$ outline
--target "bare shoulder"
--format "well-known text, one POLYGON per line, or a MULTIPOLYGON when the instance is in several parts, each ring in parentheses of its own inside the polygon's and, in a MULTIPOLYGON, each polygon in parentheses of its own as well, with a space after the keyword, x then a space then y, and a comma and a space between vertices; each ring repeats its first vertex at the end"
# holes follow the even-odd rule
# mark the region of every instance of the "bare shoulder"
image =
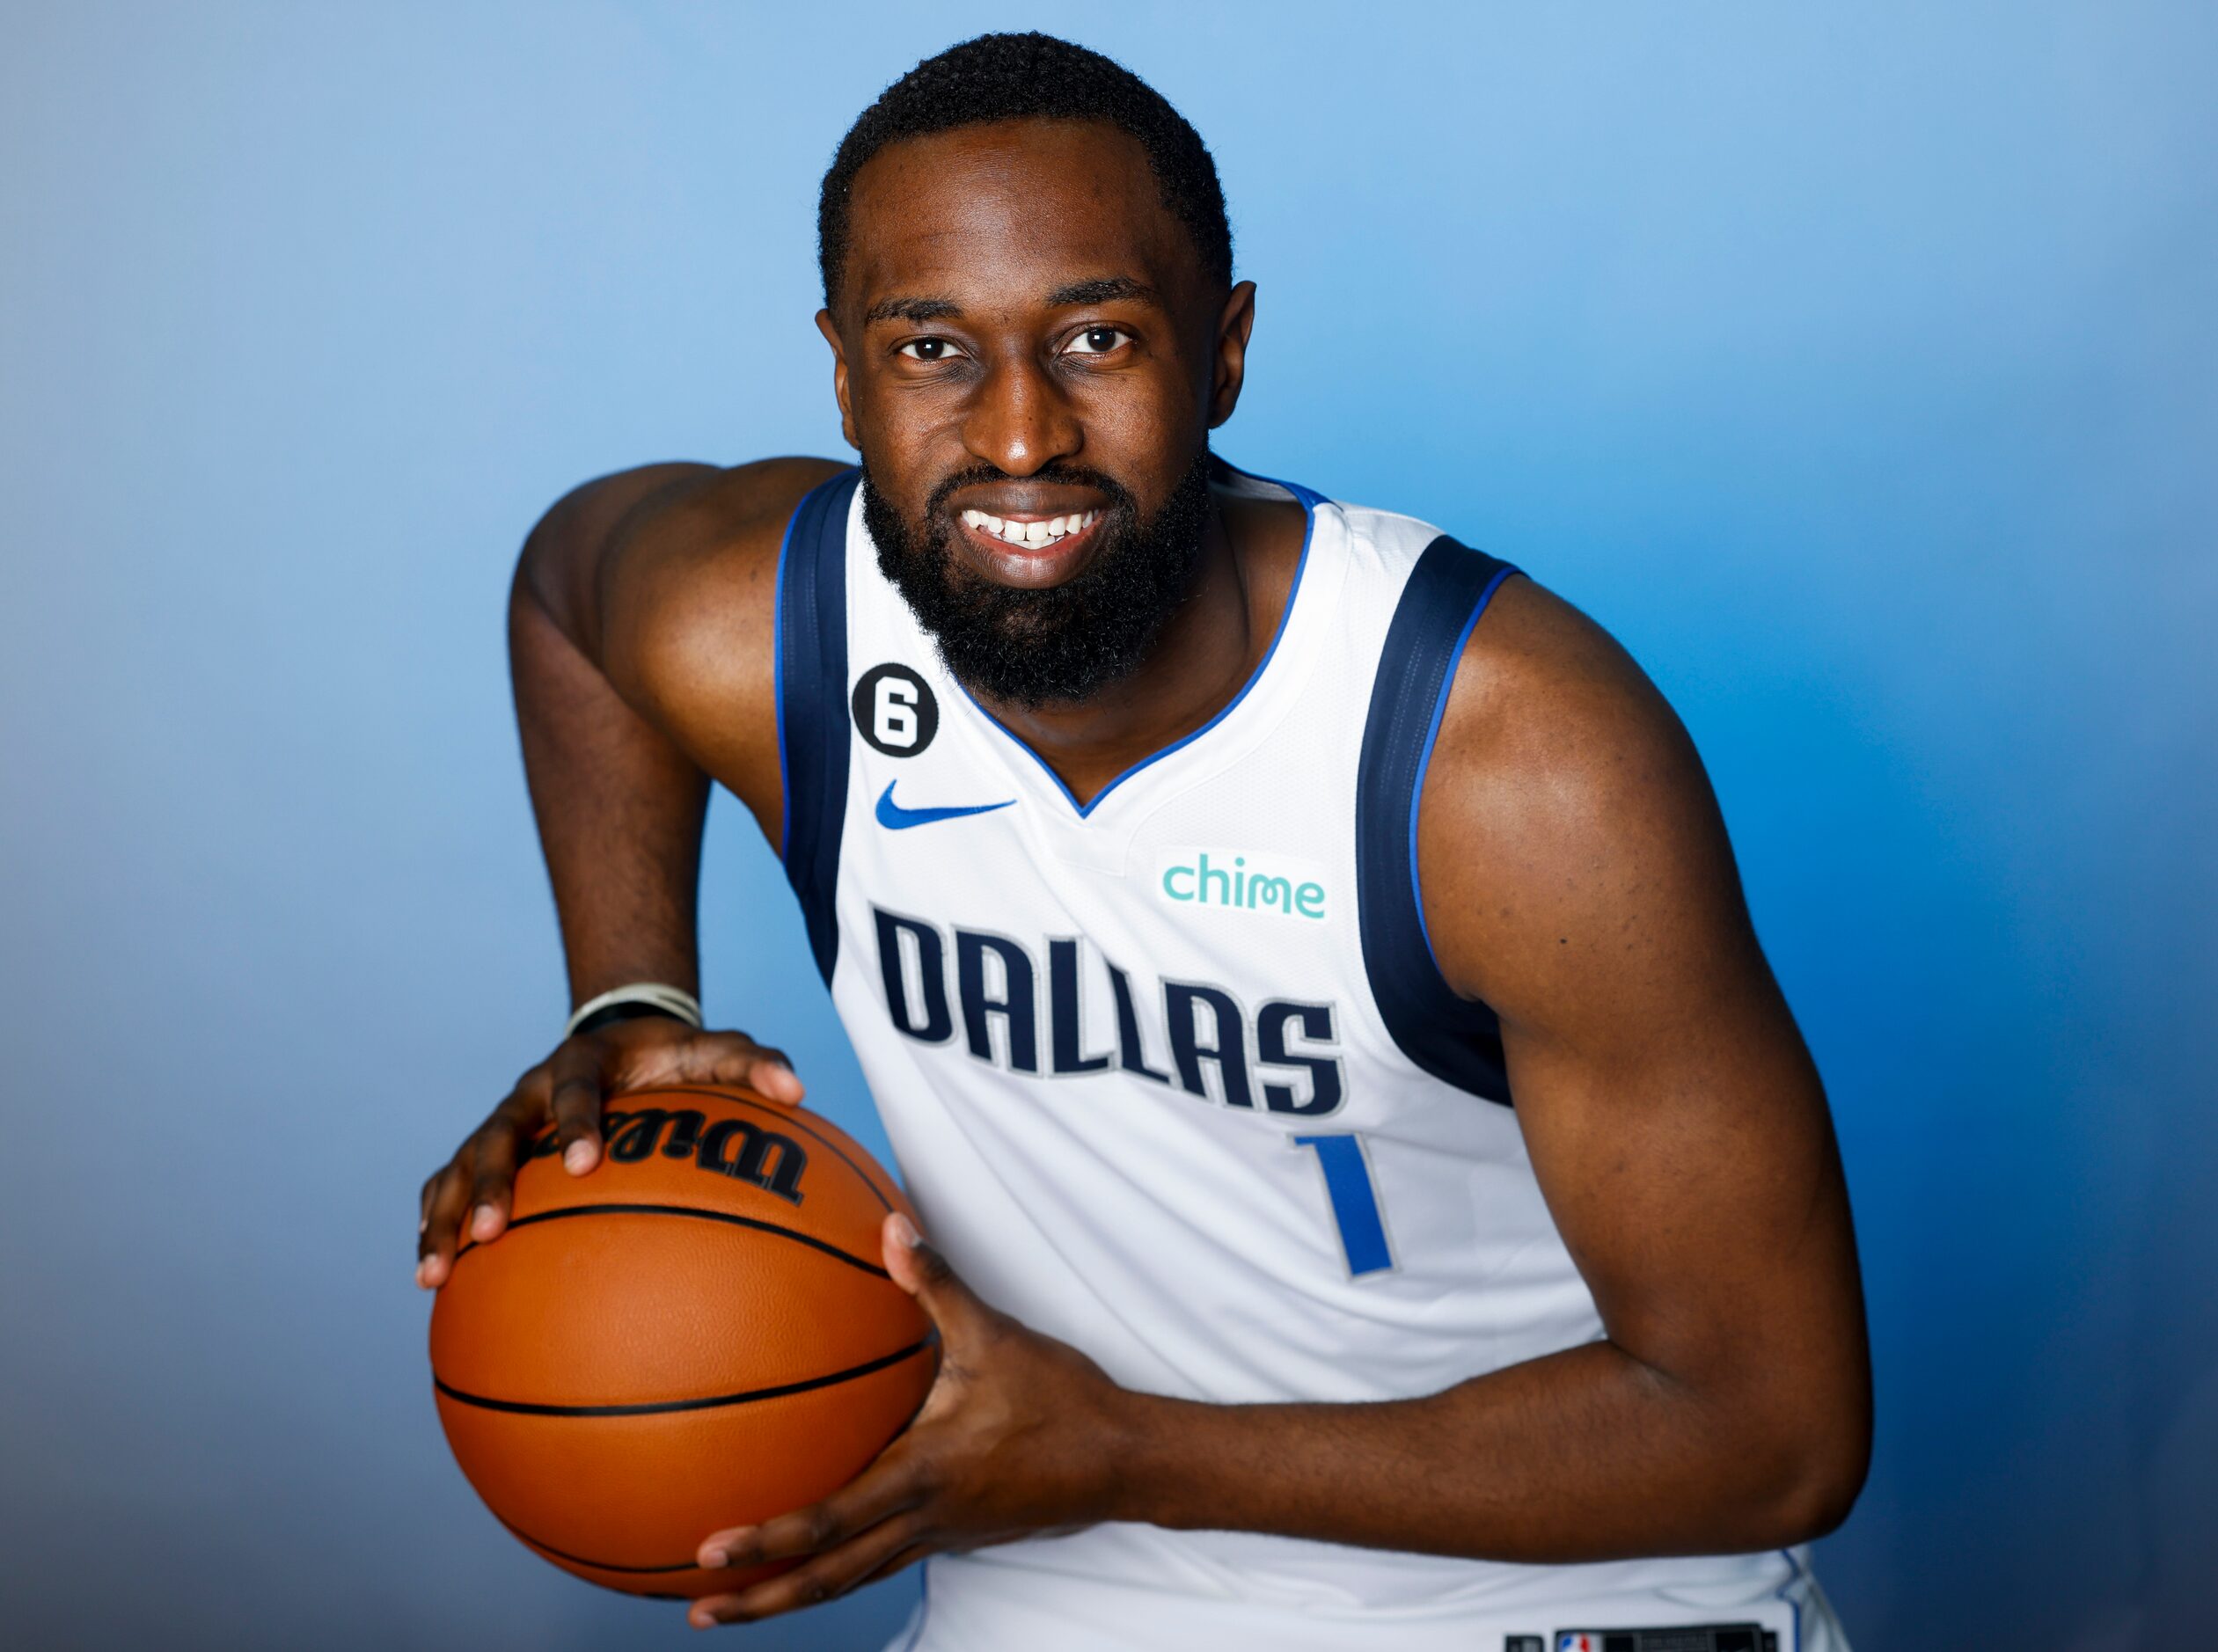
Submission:
POLYGON ((1420 802, 1418 857, 1427 925, 1444 972, 1459 991, 1492 1003, 1506 1019, 1560 1020, 1582 999, 1670 997, 1715 976, 1763 974, 1714 794, 1692 742, 1673 710, 1621 646, 1577 609, 1528 578, 1505 581, 1468 640, 1450 691, 1420 802))
POLYGON ((641 492, 613 520, 596 572, 600 662, 611 681, 633 706, 650 717, 711 773, 740 793, 767 750, 774 759, 773 629, 777 562, 787 522, 804 493, 843 467, 825 459, 783 457, 728 468, 692 467, 641 492))

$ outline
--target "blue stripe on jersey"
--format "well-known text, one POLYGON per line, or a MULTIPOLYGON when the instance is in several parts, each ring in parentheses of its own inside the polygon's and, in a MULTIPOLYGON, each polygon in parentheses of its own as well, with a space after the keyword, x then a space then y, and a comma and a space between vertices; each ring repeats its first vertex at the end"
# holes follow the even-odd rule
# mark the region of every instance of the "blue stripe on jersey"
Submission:
POLYGON ((1384 642, 1358 759, 1356 839, 1361 945, 1372 991, 1394 1042, 1417 1067, 1436 1078, 1491 1101, 1512 1104, 1497 1014, 1488 1005, 1459 998, 1442 976, 1427 933, 1416 872, 1416 828, 1418 800, 1456 665, 1479 615, 1514 567, 1442 535, 1429 545, 1411 571, 1384 642))
POLYGON ((835 902, 849 769, 845 569, 847 519, 860 471, 850 468, 811 490, 796 507, 781 545, 775 595, 774 662, 777 719, 784 802, 780 851, 789 883, 799 898, 816 966, 828 985, 832 978, 838 943, 835 902))

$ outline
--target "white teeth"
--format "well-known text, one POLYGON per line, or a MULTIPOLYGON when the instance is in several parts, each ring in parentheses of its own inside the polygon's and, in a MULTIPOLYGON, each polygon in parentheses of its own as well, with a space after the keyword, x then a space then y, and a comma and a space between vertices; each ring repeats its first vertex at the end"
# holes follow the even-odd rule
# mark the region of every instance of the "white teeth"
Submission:
POLYGON ((1091 511, 1025 523, 1005 520, 979 510, 967 508, 960 514, 965 524, 1011 545, 1031 548, 1047 545, 1092 525, 1099 513, 1091 511))

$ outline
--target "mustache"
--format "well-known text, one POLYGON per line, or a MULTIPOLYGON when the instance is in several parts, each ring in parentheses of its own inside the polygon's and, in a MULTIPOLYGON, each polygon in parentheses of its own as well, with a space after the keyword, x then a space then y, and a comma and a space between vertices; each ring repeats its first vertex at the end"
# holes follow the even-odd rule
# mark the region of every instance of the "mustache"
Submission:
POLYGON ((954 493, 966 487, 993 483, 1029 481, 1092 488, 1108 496, 1117 512, 1132 513, 1137 504, 1129 488, 1104 472, 1062 461, 1054 461, 1021 478, 1012 476, 989 464, 974 465, 951 474, 935 486, 926 502, 923 515, 927 522, 941 514, 954 493))

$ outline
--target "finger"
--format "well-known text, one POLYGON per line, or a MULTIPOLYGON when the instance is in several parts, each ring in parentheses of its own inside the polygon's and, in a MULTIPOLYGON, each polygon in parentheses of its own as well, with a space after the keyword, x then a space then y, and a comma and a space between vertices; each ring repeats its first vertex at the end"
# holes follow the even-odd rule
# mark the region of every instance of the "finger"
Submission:
POLYGON ((749 1526, 735 1527, 711 1534, 699 1547, 696 1561, 706 1569, 720 1569, 823 1553, 892 1517, 917 1508, 927 1480, 912 1451, 897 1444, 848 1485, 816 1504, 749 1526))
POLYGON ((469 1236, 477 1242, 490 1242, 504 1230, 509 1211, 518 1152, 519 1133, 505 1104, 478 1132, 471 1192, 469 1236))
POLYGON ((462 1154, 434 1177, 427 1188, 425 1222, 419 1237, 419 1261, 415 1276, 419 1286, 432 1290, 444 1283, 450 1275, 458 1246, 458 1232, 470 1188, 468 1163, 470 1150, 466 1145, 462 1154))
POLYGON ((848 1542, 796 1568, 738 1593, 699 1598, 689 1611, 689 1622, 698 1629, 720 1624, 751 1621, 827 1601, 845 1593, 884 1568, 904 1551, 917 1548, 915 1522, 904 1515, 873 1526, 848 1542))
POLYGON ((927 1558, 934 1552, 931 1544, 918 1541, 911 1543, 897 1550, 859 1580, 853 1587, 860 1587, 878 1582, 927 1558))
POLYGON ((802 1100, 805 1091, 784 1051, 759 1045, 743 1034, 731 1034, 718 1038, 707 1076, 711 1082, 734 1084, 750 1088, 768 1100, 788 1105, 796 1105, 802 1100))
POLYGON ((925 1241, 907 1216, 897 1211, 885 1217, 882 1231, 882 1249, 888 1271, 898 1285, 919 1302, 946 1339, 985 1329, 992 1313, 970 1290, 937 1250, 925 1241))
POLYGON ((600 1161, 603 1148, 600 1122, 604 1085, 599 1054, 596 1047, 582 1040, 571 1040, 560 1046, 549 1064, 551 1078, 550 1107, 566 1170, 576 1176, 590 1172, 600 1161))

